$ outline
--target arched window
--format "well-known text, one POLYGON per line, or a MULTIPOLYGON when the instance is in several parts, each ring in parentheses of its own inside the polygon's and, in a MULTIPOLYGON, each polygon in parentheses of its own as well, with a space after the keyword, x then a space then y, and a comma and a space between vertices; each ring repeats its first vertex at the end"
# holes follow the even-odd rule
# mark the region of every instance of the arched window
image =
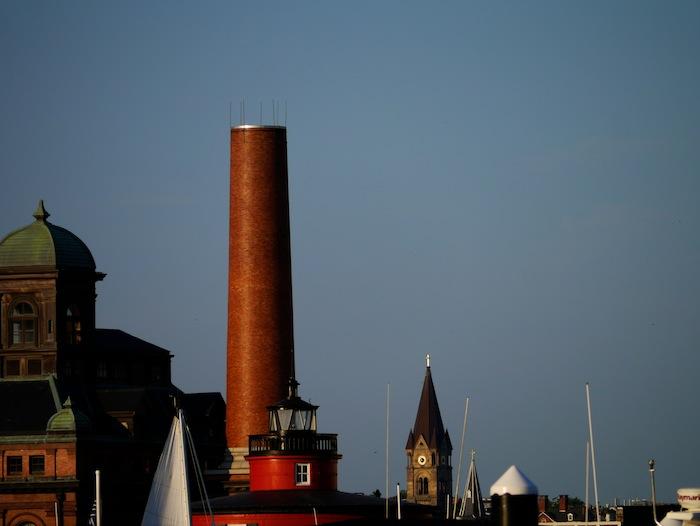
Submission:
POLYGON ((429 494, 428 487, 428 478, 426 477, 419 477, 417 481, 417 494, 420 495, 427 495, 429 494))
POLYGON ((77 344, 81 342, 81 322, 79 309, 75 306, 70 306, 66 312, 66 333, 67 343, 72 344, 77 344))
POLYGON ((36 336, 37 316, 34 308, 29 302, 21 301, 15 304, 11 312, 12 342, 13 345, 36 345, 36 336))

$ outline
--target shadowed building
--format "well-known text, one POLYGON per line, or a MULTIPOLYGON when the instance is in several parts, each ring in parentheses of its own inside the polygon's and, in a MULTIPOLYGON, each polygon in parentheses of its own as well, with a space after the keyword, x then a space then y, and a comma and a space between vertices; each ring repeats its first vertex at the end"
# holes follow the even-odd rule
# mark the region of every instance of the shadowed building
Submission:
POLYGON ((34 214, 34 222, 7 235, 0 242, 0 429, 0 526, 68 526, 86 524, 94 499, 94 470, 102 470, 104 525, 139 523, 152 477, 173 413, 173 398, 178 398, 182 407, 198 412, 192 424, 202 462, 219 463, 224 444, 224 402, 218 393, 184 395, 171 383, 170 364, 172 356, 168 351, 119 330, 95 328, 95 284, 106 276, 96 271, 95 262, 87 246, 71 232, 47 221, 49 216, 41 201, 34 214))
POLYGON ((449 435, 444 427, 432 379, 430 365, 430 355, 426 359, 426 371, 414 427, 409 433, 405 449, 407 454, 407 501, 434 506, 444 507, 452 486, 452 474, 451 457, 452 447, 449 435))

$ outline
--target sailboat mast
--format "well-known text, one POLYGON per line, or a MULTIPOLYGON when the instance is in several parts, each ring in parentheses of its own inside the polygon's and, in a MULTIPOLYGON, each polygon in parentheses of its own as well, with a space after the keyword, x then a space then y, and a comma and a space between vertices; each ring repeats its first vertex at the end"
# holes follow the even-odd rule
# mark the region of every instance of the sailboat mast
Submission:
POLYGON ((590 453, 590 443, 587 439, 586 444, 586 452, 585 475, 585 521, 586 525, 588 524, 589 512, 589 475, 590 453))
POLYGON ((456 514, 457 508, 461 471, 462 471, 462 464, 464 445, 465 436, 468 412, 469 404, 469 397, 466 397, 462 432, 461 439, 458 469, 455 488, 454 491, 454 502, 452 516, 454 518, 456 514))
POLYGON ((596 470, 595 453, 593 437, 590 395, 590 387, 587 381, 585 385, 587 403, 589 435, 592 467, 594 491, 596 514, 596 524, 599 526, 600 522, 600 515, 598 494, 596 470))
POLYGON ((101 526, 102 513, 101 506, 101 497, 100 470, 95 470, 95 499, 96 521, 96 526, 101 526))
POLYGON ((390 389, 390 384, 387 384, 386 401, 386 429, 385 452, 385 519, 389 519, 389 411, 390 389))
POLYGON ((180 444, 182 448, 181 457, 183 461, 183 467, 181 471, 182 479, 182 486, 184 490, 182 497, 184 501, 183 504, 186 515, 185 519, 187 526, 191 526, 191 518, 189 496, 189 487, 188 472, 186 464, 186 454, 185 456, 186 441, 184 431, 184 418, 182 409, 178 409, 178 432, 180 440, 180 444))

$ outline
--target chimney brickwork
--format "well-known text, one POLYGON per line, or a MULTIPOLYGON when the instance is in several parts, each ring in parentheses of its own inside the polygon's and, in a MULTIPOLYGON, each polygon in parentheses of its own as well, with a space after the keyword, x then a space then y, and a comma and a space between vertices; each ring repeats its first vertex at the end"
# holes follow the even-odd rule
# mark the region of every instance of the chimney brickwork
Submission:
MULTIPOLYGON (((285 398, 289 379, 293 369, 293 326, 286 128, 279 126, 239 126, 231 129, 230 154, 230 205, 227 350, 227 418, 226 427, 228 447, 232 451, 234 466, 247 452, 249 435, 266 433, 268 429, 268 414, 266 408, 285 398)), ((245 486, 247 473, 238 469, 233 477, 245 486)))

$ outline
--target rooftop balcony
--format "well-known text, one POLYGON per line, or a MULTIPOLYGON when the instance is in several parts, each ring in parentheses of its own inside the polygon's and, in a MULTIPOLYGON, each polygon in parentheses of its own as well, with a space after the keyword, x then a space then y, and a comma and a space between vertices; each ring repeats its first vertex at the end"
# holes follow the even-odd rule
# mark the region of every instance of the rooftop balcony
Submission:
POLYGON ((306 432, 290 432, 283 434, 251 435, 249 438, 249 453, 251 456, 274 455, 286 455, 316 453, 327 454, 337 454, 337 434, 322 434, 306 432))

